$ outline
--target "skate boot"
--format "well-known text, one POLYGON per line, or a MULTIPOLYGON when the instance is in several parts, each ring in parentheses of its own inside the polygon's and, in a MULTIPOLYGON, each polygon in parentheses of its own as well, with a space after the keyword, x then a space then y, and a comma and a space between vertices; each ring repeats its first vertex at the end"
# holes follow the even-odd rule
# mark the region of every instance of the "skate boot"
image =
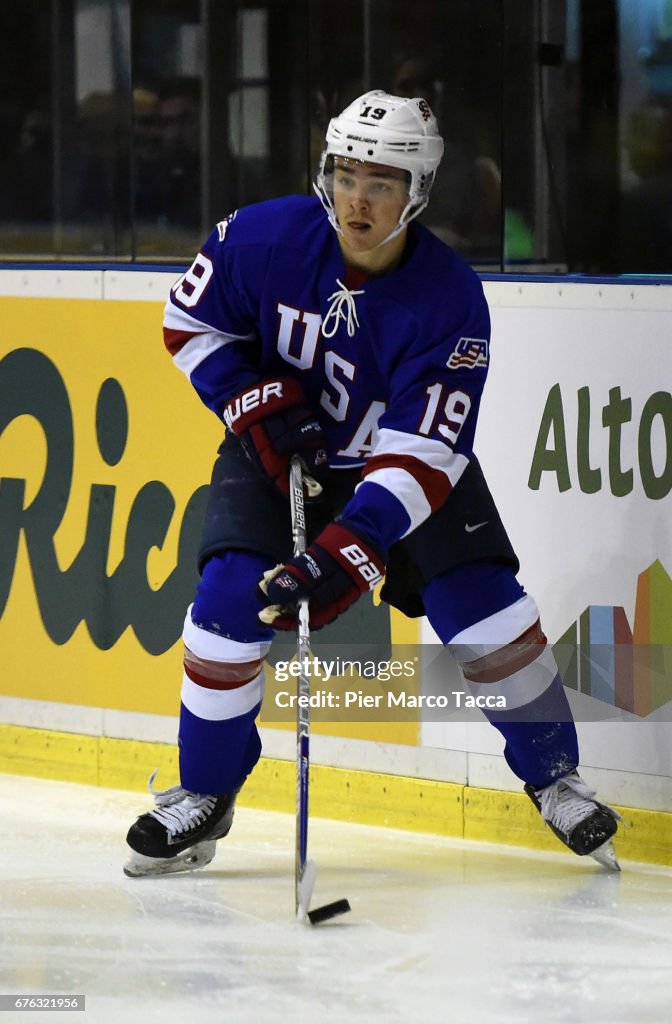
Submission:
POLYGON ((577 855, 590 855, 599 863, 610 870, 620 871, 612 840, 621 816, 611 808, 595 799, 596 795, 574 770, 545 788, 536 790, 530 785, 525 785, 525 791, 557 837, 577 855))
POLYGON ((133 853, 123 870, 128 877, 156 876, 171 873, 190 871, 208 865, 215 855, 216 840, 227 835, 231 827, 237 790, 232 793, 218 796, 192 793, 178 785, 163 791, 155 791, 152 786, 156 771, 150 778, 148 787, 156 802, 156 808, 140 816, 127 833, 127 842, 133 853))

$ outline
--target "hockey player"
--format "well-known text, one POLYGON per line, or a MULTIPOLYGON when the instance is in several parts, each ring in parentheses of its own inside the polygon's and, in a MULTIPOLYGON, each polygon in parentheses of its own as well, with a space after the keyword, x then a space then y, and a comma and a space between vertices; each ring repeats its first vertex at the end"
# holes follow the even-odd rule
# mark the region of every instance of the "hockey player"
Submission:
POLYGON ((533 599, 517 580, 518 562, 471 447, 488 366, 490 323, 480 279, 460 257, 414 220, 426 205, 444 146, 427 100, 400 98, 375 90, 359 98, 330 123, 315 188, 318 197, 288 197, 243 208, 219 224, 172 291, 165 312, 165 344, 205 403, 228 427, 215 464, 200 558, 201 579, 184 624, 184 665, 179 734, 181 785, 156 794, 156 808, 137 819, 126 837, 133 853, 126 873, 140 875, 188 869, 208 863, 231 824, 236 796, 261 754, 256 721, 263 695, 263 664, 276 631, 296 628, 296 600, 307 596, 313 629, 330 622, 385 576, 382 597, 410 615, 426 614, 441 640, 452 650, 474 692, 505 696, 507 709, 487 714, 504 739, 506 760, 551 828, 571 850, 615 866, 611 841, 618 815, 599 801, 577 773, 577 736, 565 693, 533 599), (323 487, 321 508, 328 510, 303 556, 292 558, 287 464, 299 452, 308 475, 323 487))

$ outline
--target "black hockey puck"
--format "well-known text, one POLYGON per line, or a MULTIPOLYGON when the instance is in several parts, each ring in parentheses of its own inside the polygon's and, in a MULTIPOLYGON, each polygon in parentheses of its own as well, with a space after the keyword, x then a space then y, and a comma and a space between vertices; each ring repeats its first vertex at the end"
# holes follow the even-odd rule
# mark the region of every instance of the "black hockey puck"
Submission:
POLYGON ((312 925, 316 925, 339 915, 349 912, 351 909, 348 899, 341 899, 318 908, 309 911, 307 915, 308 919, 312 925))

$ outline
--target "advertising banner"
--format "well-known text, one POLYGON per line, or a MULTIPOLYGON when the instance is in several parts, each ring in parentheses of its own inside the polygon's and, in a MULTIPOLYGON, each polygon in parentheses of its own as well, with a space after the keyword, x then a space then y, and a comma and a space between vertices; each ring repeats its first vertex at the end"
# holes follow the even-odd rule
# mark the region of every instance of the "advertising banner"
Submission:
MULTIPOLYGON (((479 421, 477 451, 508 530, 521 559, 520 580, 540 605, 542 626, 555 649, 583 741, 583 762, 604 767, 672 777, 672 394, 672 288, 665 286, 486 283, 492 318, 492 361, 479 421)), ((461 747, 463 743, 450 729, 432 726, 424 732, 426 742, 461 747)), ((478 746, 472 729, 470 745, 478 746)))
MULTIPOLYGON (((162 303, 146 302, 0 296, 0 303, 0 633, 3 661, 0 696, 174 716, 179 708, 183 620, 197 581, 196 556, 212 464, 225 429, 198 399, 161 344, 162 303)), ((418 628, 369 598, 359 604, 336 629, 323 631, 327 640, 376 643, 383 658, 392 644, 416 640, 418 628)), ((411 721, 375 726, 375 738, 404 744, 417 742, 417 716, 411 721)), ((360 722, 324 722, 317 730, 368 739, 373 726, 360 722)), ((282 641, 273 660, 291 658, 291 638, 282 641)), ((270 713, 270 725, 290 729, 289 716, 270 713)), ((165 275, 158 275, 166 292, 170 282, 165 275)))
MULTIPOLYGON (((196 583, 195 558, 212 462, 224 432, 162 349, 160 301, 0 296, 0 641, 4 653, 0 697, 175 717, 178 710, 182 622, 196 583)), ((672 288, 616 285, 487 282, 493 324, 491 367, 480 416, 476 450, 521 562, 521 581, 540 606, 543 629, 553 645, 580 729, 583 763, 606 769, 672 779, 672 518, 669 513, 672 484, 672 288)), ((501 738, 482 718, 449 656, 440 657, 429 625, 391 612, 374 597, 359 602, 343 619, 314 638, 315 730, 327 735, 501 757, 501 738)), ((267 672, 268 694, 260 724, 291 731, 295 714, 292 637, 284 637, 274 647, 267 672)), ((154 299, 170 285, 166 275, 155 275, 154 299)))

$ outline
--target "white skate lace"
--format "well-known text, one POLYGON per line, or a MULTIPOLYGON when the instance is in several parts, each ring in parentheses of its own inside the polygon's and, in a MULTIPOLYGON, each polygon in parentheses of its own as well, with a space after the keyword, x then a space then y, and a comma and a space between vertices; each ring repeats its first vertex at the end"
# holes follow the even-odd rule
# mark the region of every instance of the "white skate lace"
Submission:
POLYGON ((157 773, 155 772, 150 776, 148 788, 155 800, 157 806, 149 813, 165 827, 170 836, 175 836, 203 823, 211 813, 216 803, 217 797, 210 795, 202 795, 193 793, 184 789, 178 785, 162 791, 155 790, 152 784, 157 773))
POLYGON ((539 798, 542 817, 566 834, 570 834, 575 826, 583 821, 598 809, 603 809, 615 818, 620 820, 618 813, 595 799, 596 794, 575 772, 560 779, 537 793, 539 798))
POLYGON ((359 326, 356 308, 355 296, 364 294, 363 290, 350 290, 337 278, 339 289, 328 298, 330 305, 322 325, 322 333, 325 338, 331 338, 337 332, 341 318, 346 321, 348 336, 352 337, 359 326), (333 324, 329 323, 333 318, 333 324))

